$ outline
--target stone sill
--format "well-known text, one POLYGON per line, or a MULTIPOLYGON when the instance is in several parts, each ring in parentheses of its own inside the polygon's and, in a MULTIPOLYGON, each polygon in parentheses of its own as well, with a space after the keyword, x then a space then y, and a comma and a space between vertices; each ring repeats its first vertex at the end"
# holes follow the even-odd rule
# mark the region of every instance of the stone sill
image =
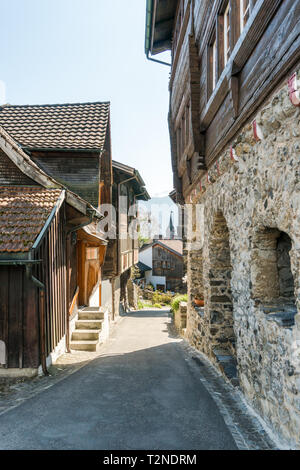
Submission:
POLYGON ((200 307, 194 306, 195 311, 196 311, 201 318, 204 318, 204 307, 200 307))
POLYGON ((267 321, 272 321, 276 322, 280 326, 286 328, 290 328, 295 326, 295 318, 298 312, 296 307, 291 305, 285 305, 279 304, 278 306, 274 305, 270 306, 263 306, 262 309, 266 317, 267 321))

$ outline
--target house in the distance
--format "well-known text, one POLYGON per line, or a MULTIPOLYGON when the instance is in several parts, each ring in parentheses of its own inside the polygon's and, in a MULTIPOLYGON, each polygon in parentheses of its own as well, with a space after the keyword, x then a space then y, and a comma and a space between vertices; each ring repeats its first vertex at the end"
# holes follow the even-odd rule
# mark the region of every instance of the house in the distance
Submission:
POLYGON ((170 239, 156 239, 152 243, 144 245, 140 250, 138 267, 146 285, 152 284, 155 289, 165 291, 181 291, 183 288, 184 266, 183 249, 183 244, 182 240, 170 239))

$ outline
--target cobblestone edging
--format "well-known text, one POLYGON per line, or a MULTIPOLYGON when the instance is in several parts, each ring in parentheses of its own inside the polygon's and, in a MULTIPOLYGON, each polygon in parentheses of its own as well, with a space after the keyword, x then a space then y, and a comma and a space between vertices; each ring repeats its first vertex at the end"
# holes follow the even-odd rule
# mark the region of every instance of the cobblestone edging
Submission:
POLYGON ((274 435, 272 431, 262 420, 259 416, 247 403, 243 395, 239 389, 226 382, 223 376, 207 358, 204 354, 192 347, 184 340, 182 346, 189 358, 191 367, 195 370, 201 382, 207 390, 215 402, 222 416, 232 435, 239 450, 284 450, 291 449, 288 444, 280 440, 274 435))

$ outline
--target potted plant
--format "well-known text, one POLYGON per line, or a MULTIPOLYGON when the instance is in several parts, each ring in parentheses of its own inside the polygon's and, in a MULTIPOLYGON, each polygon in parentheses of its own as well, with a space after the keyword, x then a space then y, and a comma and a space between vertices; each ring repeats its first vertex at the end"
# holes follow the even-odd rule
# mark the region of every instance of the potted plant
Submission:
POLYGON ((194 298, 194 302, 197 307, 204 307, 204 299, 202 298, 203 299, 199 298, 194 298))

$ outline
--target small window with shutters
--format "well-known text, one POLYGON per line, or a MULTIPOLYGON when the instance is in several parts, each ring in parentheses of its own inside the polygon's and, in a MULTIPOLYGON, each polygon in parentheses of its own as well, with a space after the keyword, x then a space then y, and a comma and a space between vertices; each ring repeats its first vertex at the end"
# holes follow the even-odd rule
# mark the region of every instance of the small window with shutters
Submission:
POLYGON ((217 48, 216 33, 214 32, 210 43, 208 49, 208 99, 216 87, 217 81, 217 48))
POLYGON ((231 12, 230 7, 230 2, 228 2, 227 6, 224 13, 224 63, 225 67, 228 62, 231 52, 231 29, 230 16, 231 12))
POLYGON ((249 0, 240 0, 240 32, 242 33, 247 23, 250 16, 251 10, 251 1, 249 0))

